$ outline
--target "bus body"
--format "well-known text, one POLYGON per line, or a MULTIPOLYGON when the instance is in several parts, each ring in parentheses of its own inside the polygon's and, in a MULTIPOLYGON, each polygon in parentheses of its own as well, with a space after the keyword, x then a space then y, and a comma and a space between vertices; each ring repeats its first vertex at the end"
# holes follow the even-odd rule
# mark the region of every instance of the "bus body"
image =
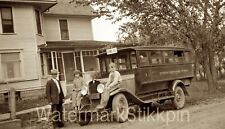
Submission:
MULTIPOLYGON (((101 95, 96 89, 98 89, 99 83, 104 84, 107 79, 109 74, 109 70, 108 65, 112 62, 116 63, 122 78, 122 82, 120 88, 112 90, 110 93, 110 98, 106 107, 103 108, 111 110, 109 111, 114 111, 120 107, 114 105, 119 105, 120 101, 118 100, 123 100, 125 108, 130 104, 134 104, 141 105, 150 104, 154 102, 162 102, 166 100, 172 100, 172 103, 176 109, 180 109, 184 107, 185 101, 185 95, 189 95, 188 94, 186 87, 190 86, 191 81, 193 77, 193 64, 191 60, 191 51, 188 49, 173 47, 158 47, 140 46, 138 47, 133 47, 121 48, 116 51, 116 53, 110 54, 106 52, 99 54, 98 56, 100 64, 100 70, 101 78, 99 82, 95 85, 89 86, 89 94, 84 96, 84 100, 89 99, 90 106, 87 110, 91 112, 96 111, 96 106, 100 103, 101 95)), ((124 122, 128 118, 128 114, 122 115, 117 115, 122 113, 118 111, 116 116, 118 122, 124 122), (119 117, 125 117, 123 118, 117 118, 119 117)))

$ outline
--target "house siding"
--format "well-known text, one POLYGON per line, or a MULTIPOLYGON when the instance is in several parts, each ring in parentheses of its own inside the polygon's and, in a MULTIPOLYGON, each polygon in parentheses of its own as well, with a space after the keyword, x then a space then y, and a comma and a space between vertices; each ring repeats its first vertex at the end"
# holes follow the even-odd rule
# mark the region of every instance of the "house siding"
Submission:
MULTIPOLYGON (((45 15, 41 14, 41 22, 42 34, 37 34, 37 26, 36 22, 35 11, 39 5, 34 5, 25 4, 21 4, 9 3, 8 5, 4 3, 4 6, 8 6, 12 8, 14 31, 16 33, 8 34, 3 34, 2 31, 1 18, 0 14, 0 53, 11 52, 20 52, 21 67, 22 77, 16 80, 10 81, 7 84, 2 78, 0 74, 0 103, 8 95, 3 95, 10 87, 14 87, 18 91, 21 93, 22 99, 35 97, 44 96, 45 85, 48 78, 46 61, 46 57, 44 61, 45 63, 44 69, 45 73, 42 77, 41 59, 40 58, 41 49, 38 48, 39 45, 46 44, 46 41, 61 41, 61 36, 59 24, 59 19, 66 19, 68 24, 69 36, 69 40, 73 41, 80 40, 93 40, 93 36, 92 27, 91 21, 93 17, 89 16, 85 16, 81 17, 79 16, 45 15)), ((96 70, 90 65, 95 64, 97 65, 94 55, 90 61, 89 64, 84 64, 87 70, 96 70)), ((62 81, 63 89, 67 92, 66 88, 67 83, 62 81)), ((2 67, 0 64, 0 72, 3 73, 2 67)), ((92 57, 84 57, 87 58, 85 61, 89 59, 92 57)), ((64 52, 68 52, 66 51, 61 51, 58 53, 64 52)))
MULTIPOLYGON (((14 27, 15 33, 13 34, 2 34, 2 26, 0 26, 0 53, 4 52, 13 51, 20 51, 21 53, 21 57, 22 63, 21 61, 22 69, 21 67, 22 73, 22 79, 15 81, 10 82, 7 84, 0 84, 0 90, 4 90, 9 88, 10 87, 14 87, 19 90, 20 89, 22 89, 32 87, 36 87, 41 85, 39 75, 39 69, 40 71, 38 64, 39 64, 38 55, 38 50, 37 45, 43 43, 44 43, 44 38, 41 36, 39 36, 35 33, 37 33, 36 28, 36 22, 34 12, 34 7, 30 5, 11 5, 12 9, 13 19, 14 23, 14 27)), ((2 79, 1 79, 1 81, 6 81, 2 79)))
POLYGON ((59 25, 59 20, 62 19, 67 19, 68 24, 69 36, 69 40, 93 40, 92 27, 91 22, 91 18, 73 17, 69 17, 51 16, 45 15, 44 18, 44 26, 46 34, 46 40, 49 41, 60 41, 61 39, 61 37, 59 25))

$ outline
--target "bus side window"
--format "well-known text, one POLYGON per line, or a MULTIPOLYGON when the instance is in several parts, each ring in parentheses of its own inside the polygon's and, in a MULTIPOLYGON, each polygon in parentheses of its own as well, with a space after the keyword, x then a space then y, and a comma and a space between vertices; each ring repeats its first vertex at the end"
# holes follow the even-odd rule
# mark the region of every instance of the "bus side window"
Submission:
POLYGON ((128 53, 124 54, 118 55, 118 66, 119 70, 129 70, 130 68, 129 60, 129 56, 126 54, 128 53))
POLYGON ((130 56, 132 69, 136 69, 137 67, 137 63, 136 56, 135 52, 132 52, 130 56))
POLYGON ((148 51, 139 51, 138 57, 140 66, 149 66, 149 60, 148 55, 148 51))
POLYGON ((175 62, 178 63, 180 63, 184 61, 184 52, 182 51, 174 51, 175 62))
POLYGON ((173 51, 163 51, 164 64, 165 63, 174 63, 174 56, 173 51))
POLYGON ((150 63, 153 64, 161 64, 162 62, 162 57, 161 59, 162 55, 161 57, 161 51, 150 51, 150 63))

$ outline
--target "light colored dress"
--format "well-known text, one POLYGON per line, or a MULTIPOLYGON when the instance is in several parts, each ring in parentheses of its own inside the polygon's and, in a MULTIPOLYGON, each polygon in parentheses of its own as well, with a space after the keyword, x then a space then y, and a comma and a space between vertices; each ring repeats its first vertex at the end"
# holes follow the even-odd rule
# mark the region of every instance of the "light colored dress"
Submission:
POLYGON ((74 107, 78 107, 79 109, 81 102, 81 91, 80 93, 82 86, 85 86, 86 84, 83 78, 81 77, 75 77, 73 81, 73 84, 74 88, 73 86, 72 99, 72 106, 74 107))

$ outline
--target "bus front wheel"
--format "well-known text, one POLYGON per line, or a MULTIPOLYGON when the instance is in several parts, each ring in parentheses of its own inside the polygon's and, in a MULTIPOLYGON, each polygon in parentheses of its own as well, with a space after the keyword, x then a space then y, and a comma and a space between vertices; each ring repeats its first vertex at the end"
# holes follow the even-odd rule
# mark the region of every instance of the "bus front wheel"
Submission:
POLYGON ((121 93, 116 95, 113 98, 112 104, 112 108, 114 119, 118 122, 122 123, 127 121, 128 119, 128 102, 125 96, 121 93))

